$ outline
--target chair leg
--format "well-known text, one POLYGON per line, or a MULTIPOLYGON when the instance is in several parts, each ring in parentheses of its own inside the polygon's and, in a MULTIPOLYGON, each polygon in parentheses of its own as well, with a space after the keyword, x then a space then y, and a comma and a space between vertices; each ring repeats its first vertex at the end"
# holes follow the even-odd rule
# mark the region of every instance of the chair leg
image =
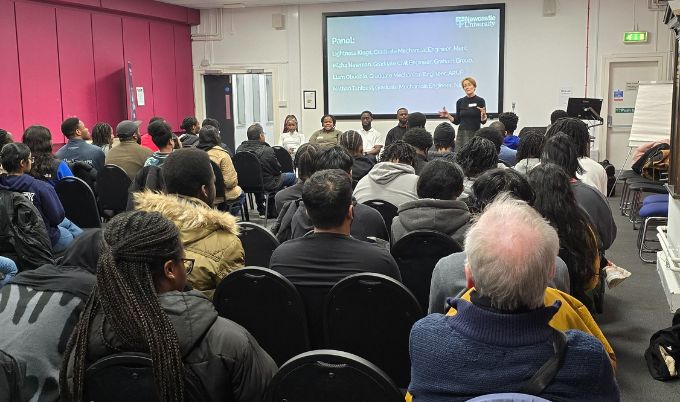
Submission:
POLYGON ((265 192, 264 194, 265 198, 265 219, 264 224, 265 228, 267 227, 267 223, 269 212, 269 194, 265 192))
POLYGON ((249 216, 249 202, 250 193, 247 194, 247 199, 245 199, 242 205, 242 214, 244 215, 244 219, 247 223, 248 222, 250 221, 249 216))
POLYGON ((657 259, 647 259, 643 257, 643 253, 651 253, 655 254, 658 249, 649 248, 646 244, 647 242, 646 236, 648 230, 653 223, 656 226, 663 224, 667 222, 667 217, 649 217, 645 219, 644 224, 640 231, 639 237, 641 240, 639 243, 639 257, 643 262, 650 263, 655 263, 657 259))

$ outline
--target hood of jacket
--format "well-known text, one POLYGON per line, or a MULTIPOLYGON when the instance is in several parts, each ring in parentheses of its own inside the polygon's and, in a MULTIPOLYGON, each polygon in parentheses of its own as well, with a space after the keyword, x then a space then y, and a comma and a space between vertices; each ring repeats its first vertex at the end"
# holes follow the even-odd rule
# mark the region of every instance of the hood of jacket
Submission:
POLYGON ((151 212, 158 212, 176 224, 180 231, 183 243, 191 243, 203 239, 217 230, 224 230, 238 236, 239 230, 234 217, 230 214, 213 209, 197 198, 158 193, 147 191, 134 194, 134 198, 136 209, 151 212))
POLYGON ((0 176, 0 190, 23 191, 29 190, 37 179, 32 176, 28 174, 23 174, 21 175, 6 175, 0 176))
POLYGON ((412 166, 400 163, 386 162, 382 162, 375 165, 368 174, 371 179, 377 183, 382 184, 386 184, 405 174, 415 174, 415 170, 412 166))
MULTIPOLYGON (((198 291, 185 292, 173 291, 158 295, 161 307, 168 316, 176 332, 182 357, 186 357, 197 345, 216 320, 217 313, 209 299, 198 291)), ((88 358, 95 360, 118 351, 108 348, 107 344, 116 348, 123 349, 122 342, 115 333, 108 320, 104 319, 105 313, 100 309, 97 313, 90 329, 88 352, 88 358)))
POLYGON ((406 202, 400 206, 398 214, 400 221, 407 233, 414 230, 425 229, 436 230, 451 235, 469 223, 471 216, 467 206, 463 201, 453 200, 421 199, 414 201, 406 202))

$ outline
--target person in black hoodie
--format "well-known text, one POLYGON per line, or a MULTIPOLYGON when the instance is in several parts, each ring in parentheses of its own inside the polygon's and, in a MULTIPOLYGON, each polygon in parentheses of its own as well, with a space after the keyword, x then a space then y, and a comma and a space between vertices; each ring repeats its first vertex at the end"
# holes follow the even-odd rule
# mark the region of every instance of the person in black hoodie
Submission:
POLYGON ((0 189, 23 193, 34 205, 40 213, 45 223, 50 239, 53 252, 63 251, 83 230, 66 218, 63 207, 53 187, 45 181, 39 180, 28 174, 31 170, 33 159, 29 147, 21 143, 13 143, 5 145, 0 152, 3 168, 9 173, 0 177, 0 189))
POLYGON ((66 348, 60 374, 60 388, 62 400, 82 401, 86 383, 85 371, 88 365, 109 355, 130 351, 148 354, 152 360, 154 379, 159 400, 181 402, 186 394, 185 378, 195 378, 194 384, 201 400, 222 401, 261 401, 277 365, 244 328, 233 322, 218 316, 211 301, 201 293, 194 291, 185 292, 188 274, 193 268, 193 260, 186 259, 179 231, 171 221, 156 212, 135 211, 117 215, 109 223, 104 232, 98 264, 97 282, 66 348))
POLYGON ((22 388, 23 400, 59 401, 58 375, 67 342, 81 313, 82 309, 94 286, 97 262, 102 234, 101 229, 87 230, 68 247, 59 265, 47 264, 32 270, 19 273, 10 284, 4 286, 0 292, 0 327, 2 331, 0 338, 0 349, 14 358, 26 371, 22 388))
POLYGON ((183 147, 193 147, 197 145, 199 141, 198 134, 201 127, 199 123, 195 117, 190 116, 185 118, 182 122, 180 127, 184 132, 178 137, 183 147))

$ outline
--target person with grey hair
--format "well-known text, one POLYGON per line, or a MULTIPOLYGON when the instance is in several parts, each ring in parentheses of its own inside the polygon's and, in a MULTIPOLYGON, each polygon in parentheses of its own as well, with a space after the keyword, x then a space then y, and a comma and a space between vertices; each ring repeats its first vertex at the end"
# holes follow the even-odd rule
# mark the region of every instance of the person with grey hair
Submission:
POLYGON ((465 270, 471 289, 468 299, 452 299, 449 315, 431 314, 415 323, 410 333, 411 380, 408 390, 413 400, 467 400, 476 396, 497 393, 523 392, 550 400, 573 400, 618 401, 620 397, 611 362, 601 342, 591 335, 581 331, 556 329, 551 323, 565 304, 560 299, 550 306, 545 303, 546 291, 549 281, 555 272, 555 257, 560 249, 557 233, 538 213, 525 202, 502 196, 489 205, 469 230, 465 243, 468 256, 465 270), (554 370, 542 368, 548 362, 553 363, 554 370))
MULTIPOLYGON (((280 165, 272 147, 266 141, 266 137, 263 129, 260 124, 256 123, 247 128, 247 140, 241 143, 235 152, 251 152, 256 156, 262 168, 263 181, 265 190, 272 192, 294 185, 297 180, 293 172, 282 172, 280 165)), ((257 207, 260 217, 264 219, 266 213, 270 218, 278 216, 274 208, 275 202, 270 202, 271 207, 269 212, 265 211, 265 199, 263 193, 255 193, 257 207)))

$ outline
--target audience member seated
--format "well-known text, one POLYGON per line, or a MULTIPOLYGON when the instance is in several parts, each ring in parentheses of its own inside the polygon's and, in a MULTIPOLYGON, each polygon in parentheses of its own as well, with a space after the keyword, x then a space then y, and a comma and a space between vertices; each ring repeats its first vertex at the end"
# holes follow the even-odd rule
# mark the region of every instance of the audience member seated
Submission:
MULTIPOLYGON (((534 192, 526 179, 514 170, 498 168, 487 171, 474 182, 471 210, 477 214, 482 213, 486 206, 492 203, 499 194, 506 193, 516 199, 521 200, 531 205, 534 199, 534 192)), ((432 275, 428 312, 433 313, 445 313, 448 308, 446 301, 448 297, 456 296, 468 288, 464 270, 467 253, 463 252, 455 253, 441 259, 436 265, 432 275)), ((549 285, 569 294, 570 288, 569 271, 564 261, 559 257, 555 257, 556 272, 549 285)))
POLYGON ((0 325, 3 335, 0 339, 0 349, 9 354, 26 367, 26 378, 31 380, 24 382, 22 391, 26 400, 45 401, 59 401, 59 371, 62 363, 64 349, 81 313, 82 309, 94 286, 102 233, 100 229, 92 229, 79 237, 67 248, 64 256, 58 265, 46 264, 34 270, 24 271, 17 275, 12 283, 4 287, 0 293, 0 297, 4 302, 0 312, 0 325))
POLYGON ((409 113, 406 108, 399 108, 397 111, 397 116, 398 124, 394 127, 388 131, 385 140, 385 147, 398 140, 402 140, 405 133, 408 129, 408 119, 409 113))
POLYGON ((201 150, 206 151, 211 161, 218 165, 223 176, 215 179, 222 180, 224 184, 225 193, 224 197, 217 197, 214 204, 220 204, 224 202, 229 204, 234 203, 242 205, 246 198, 245 194, 239 186, 237 174, 230 156, 228 152, 218 144, 220 144, 219 130, 211 126, 206 126, 199 131, 199 141, 196 147, 201 150))
POLYGON ((287 115, 284 121, 284 125, 281 137, 280 136, 279 144, 282 148, 286 149, 291 155, 295 155, 296 151, 307 141, 302 133, 298 132, 298 122, 295 115, 287 115))
POLYGON ((203 151, 193 148, 187 148, 173 152, 167 159, 161 169, 167 194, 160 194, 148 191, 134 194, 136 209, 149 212, 158 212, 177 225, 188 258, 195 260, 194 269, 188 276, 188 280, 194 289, 203 291, 210 299, 217 286, 226 275, 244 265, 244 251, 238 236, 238 229, 234 217, 230 214, 212 209, 215 196, 215 178, 208 155, 203 151))
MULTIPOLYGON (((149 354, 153 363, 154 379, 159 400, 183 401, 185 374, 190 371, 199 382, 206 400, 224 400, 249 401, 263 400, 268 385, 276 369, 276 364, 245 329, 234 323, 218 316, 210 300, 198 292, 185 292, 187 273, 192 269, 192 261, 185 257, 179 231, 173 223, 157 213, 136 211, 116 215, 106 227, 98 267, 96 288, 88 301, 68 344, 60 375, 61 400, 81 400, 86 383, 85 372, 88 365, 111 354, 134 351, 149 354)), ((199 150, 204 159, 200 169, 213 172, 207 165, 207 155, 199 150)), ((164 169, 173 157, 174 153, 166 161, 164 169)))
POLYGON ((359 181, 375 166, 376 160, 372 157, 365 156, 364 152, 362 136, 356 131, 352 130, 348 130, 339 137, 339 145, 346 149, 353 158, 352 170, 352 185, 354 189, 359 181))
POLYGON ((550 123, 551 125, 555 123, 558 119, 569 117, 568 113, 565 111, 560 109, 556 109, 551 113, 550 118, 550 123))
POLYGON ((469 254, 465 269, 467 279, 474 290, 470 294, 470 301, 461 299, 451 300, 451 315, 432 314, 420 320, 413 326, 410 337, 411 381, 408 390, 413 401, 432 400, 463 401, 476 396, 494 393, 519 392, 535 373, 557 353, 559 342, 564 340, 566 349, 559 363, 555 377, 536 391, 536 396, 550 400, 581 400, 618 401, 620 397, 611 362, 601 342, 593 336, 577 330, 568 330, 561 334, 548 323, 557 315, 562 303, 545 306, 546 289, 555 269, 554 260, 559 248, 559 241, 554 229, 535 211, 524 202, 503 197, 491 204, 469 230, 465 248, 469 254))
POLYGON ((417 200, 417 185, 418 177, 415 173, 416 153, 414 148, 401 140, 393 143, 386 147, 381 157, 381 162, 375 165, 371 171, 358 182, 354 190, 354 196, 358 202, 362 203, 370 200, 379 199, 390 203, 398 207, 406 202, 417 200))
POLYGON ((73 163, 79 161, 85 162, 98 171, 102 169, 105 163, 105 155, 103 150, 98 146, 87 143, 86 141, 91 139, 90 132, 79 118, 75 117, 65 119, 61 126, 62 133, 68 138, 68 142, 56 152, 56 157, 68 163, 73 163))
POLYGON ((388 251, 383 247, 356 239, 350 235, 355 206, 352 201, 351 180, 347 172, 338 169, 316 171, 304 184, 303 195, 304 206, 313 226, 313 232, 305 236, 293 239, 282 244, 275 250, 271 258, 270 268, 280 273, 297 285, 331 286, 348 275, 363 272, 371 272, 384 274, 401 281, 400 274, 396 263, 388 251))
POLYGON ((32 165, 30 174, 37 179, 45 181, 55 186, 58 181, 65 177, 74 176, 67 163, 56 158, 52 153, 52 137, 50 131, 46 127, 34 125, 26 129, 23 135, 22 142, 28 146, 35 161, 32 165))
POLYGON ((147 129, 148 134, 158 149, 145 161, 144 166, 161 166, 167 157, 172 152, 174 148, 173 135, 171 127, 165 122, 161 120, 158 120, 148 125, 147 129))
POLYGON ((426 115, 420 112, 415 112, 408 114, 407 121, 408 129, 419 128, 425 128, 425 127, 427 120, 426 115))
POLYGON ((436 151, 428 153, 431 161, 437 158, 442 158, 450 161, 455 162, 454 148, 455 146, 455 139, 456 135, 454 126, 446 122, 441 123, 435 128, 433 136, 433 141, 436 151))
POLYGON ((95 124, 92 130, 92 145, 99 146, 106 155, 111 148, 112 148, 114 136, 113 129, 108 123, 100 122, 95 124))
POLYGON ((519 118, 514 112, 504 112, 499 114, 498 119, 504 125, 505 129, 503 133, 504 137, 503 142, 504 145, 513 150, 517 150, 519 142, 519 137, 515 136, 514 133, 517 128, 518 124, 519 118))
POLYGON ((461 245, 464 243, 465 235, 471 216, 467 206, 464 202, 457 200, 463 189, 463 173, 461 168, 454 162, 439 158, 428 163, 420 174, 417 185, 417 192, 419 200, 407 202, 399 206, 399 215, 392 221, 392 243, 396 243, 401 238, 412 231, 425 229, 438 231, 450 236, 461 245))
MULTIPOLYGON (((205 118, 202 123, 202 127, 209 126, 215 127, 218 131, 219 133, 220 131, 220 125, 218 121, 216 119, 212 118, 205 118)), ((232 158, 233 156, 233 150, 227 146, 223 141, 219 145, 229 153, 232 158)))
POLYGON ((470 206, 471 202, 468 198, 472 193, 472 185, 477 177, 486 171, 496 168, 498 164, 498 153, 496 145, 488 139, 474 135, 456 154, 456 161, 463 170, 464 173, 463 192, 459 198, 464 201, 470 206))
POLYGON ((16 264, 12 259, 2 256, 0 256, 0 288, 1 288, 11 282, 12 280, 18 272, 18 268, 16 264))
POLYGON ((155 152, 159 150, 157 145, 153 142, 152 137, 149 132, 149 126, 158 121, 165 122, 164 118, 157 116, 153 116, 149 121, 147 128, 147 133, 140 136, 140 145, 149 149, 153 152, 155 152))
MULTIPOLYGON (((252 152, 258 159, 262 168, 263 181, 265 190, 269 192, 276 192, 285 187, 293 186, 297 180, 294 173, 290 172, 282 172, 281 167, 271 146, 267 143, 264 131, 261 125, 257 123, 250 126, 247 131, 247 136, 248 140, 243 142, 238 148, 236 152, 252 152)), ((264 218, 267 212, 272 218, 278 215, 269 211, 265 211, 265 199, 263 193, 255 193, 257 207, 260 217, 264 218)))
POLYGON ((140 121, 123 120, 116 126, 116 133, 120 142, 120 144, 110 150, 106 155, 106 164, 113 164, 123 169, 132 181, 136 174, 144 165, 147 159, 151 156, 152 152, 149 148, 139 145, 140 137, 139 129, 140 121))
POLYGON ((520 173, 525 175, 534 167, 540 163, 540 158, 542 154, 543 146, 545 138, 544 135, 539 132, 531 131, 519 137, 520 139, 517 151, 517 162, 513 168, 520 173))
MULTIPOLYGON (((0 129, 0 150, 1 150, 3 146, 9 143, 13 142, 12 134, 7 131, 3 129, 0 129)), ((6 174, 7 172, 0 165, 0 175, 2 174, 6 174)))
POLYGON ((185 117, 180 126, 183 132, 179 137, 182 147, 195 147, 198 143, 199 139, 198 134, 201 128, 201 127, 195 116, 189 116, 185 117))
POLYGON ((498 154, 499 163, 498 167, 512 167, 516 162, 516 151, 509 148, 503 144, 503 136, 501 132, 491 126, 480 128, 474 135, 490 140, 496 147, 498 154))
POLYGON ((327 147, 339 144, 338 143, 338 137, 343 133, 335 128, 336 120, 334 116, 330 115, 324 115, 321 119, 322 128, 318 130, 311 135, 309 139, 309 143, 317 144, 322 147, 327 147))
POLYGON ((0 189, 12 191, 21 193, 29 199, 40 213, 46 226, 51 243, 53 252, 63 251, 82 231, 79 227, 66 218, 63 207, 53 187, 46 182, 36 179, 29 174, 34 160, 28 147, 22 143, 14 143, 5 145, 0 153, 3 167, 9 174, 0 176, 0 189))
POLYGON ((297 183, 292 186, 283 189, 276 193, 275 200, 276 210, 280 214, 285 203, 292 201, 301 199, 302 195, 302 190, 304 183, 315 171, 315 165, 317 157, 320 152, 320 147, 316 144, 304 143, 297 150, 293 162, 295 168, 299 179, 297 183))
POLYGON ((581 119, 566 117, 568 118, 561 118, 550 126, 545 135, 547 139, 561 132, 567 135, 575 146, 579 164, 581 168, 577 173, 576 178, 600 191, 601 194, 607 196, 607 175, 603 166, 596 161, 590 158, 590 136, 587 125, 581 119))
POLYGON ((415 175, 419 175, 422 170, 428 162, 428 150, 432 147, 433 143, 432 135, 428 131, 423 128, 410 128, 403 137, 404 142, 414 147, 416 151, 415 175))
POLYGON ((569 182, 569 177, 562 168, 552 163, 543 162, 529 172, 528 179, 534 190, 536 195, 534 206, 538 211, 557 231, 560 242, 560 256, 566 263, 570 273, 571 294, 587 306, 592 309, 593 303, 590 296, 585 293, 595 288, 599 281, 600 271, 600 258, 597 232, 587 214, 578 204, 569 182))

